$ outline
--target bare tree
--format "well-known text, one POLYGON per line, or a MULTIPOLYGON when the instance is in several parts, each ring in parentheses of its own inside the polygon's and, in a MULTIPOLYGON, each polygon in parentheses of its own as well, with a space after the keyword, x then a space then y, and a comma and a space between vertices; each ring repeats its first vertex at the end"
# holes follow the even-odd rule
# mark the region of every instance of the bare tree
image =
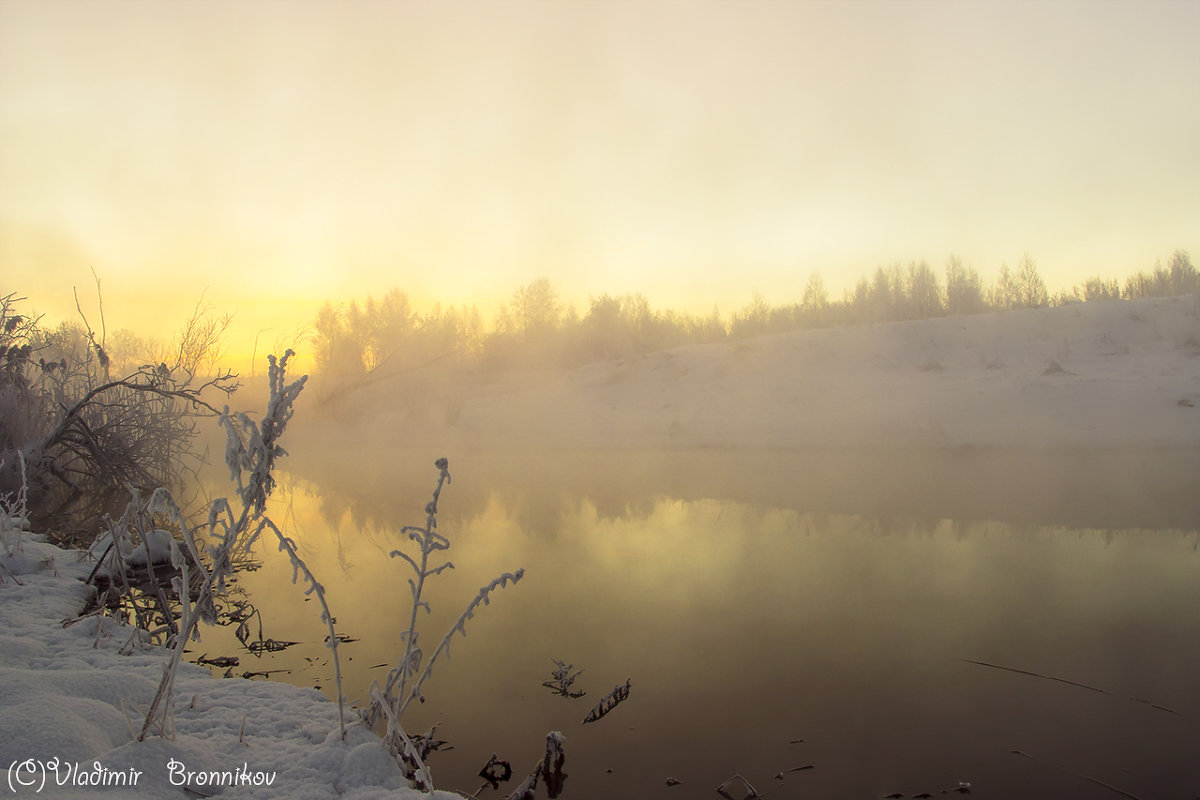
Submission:
POLYGON ((1032 308, 1042 307, 1049 303, 1049 296, 1046 285, 1040 275, 1035 262, 1027 252, 1021 259, 1015 279, 1016 303, 1019 307, 1032 308))

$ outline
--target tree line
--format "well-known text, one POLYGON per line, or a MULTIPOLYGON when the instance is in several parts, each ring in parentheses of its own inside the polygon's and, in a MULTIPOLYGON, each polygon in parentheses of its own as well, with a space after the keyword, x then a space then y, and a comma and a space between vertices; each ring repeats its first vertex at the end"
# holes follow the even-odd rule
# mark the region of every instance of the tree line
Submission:
POLYGON ((592 297, 585 312, 563 301, 547 277, 517 288, 509 302, 502 304, 490 326, 485 324, 477 306, 435 306, 425 314, 415 310, 405 291, 394 287, 379 300, 353 301, 343 307, 327 301, 311 327, 313 350, 318 372, 353 381, 376 371, 413 370, 444 359, 496 370, 515 366, 560 368, 657 351, 687 344, 702 344, 802 329, 1065 305, 1070 303, 1200 294, 1200 275, 1185 250, 1174 252, 1165 268, 1160 263, 1150 272, 1140 271, 1123 281, 1094 277, 1067 290, 1050 293, 1032 256, 1024 255, 1015 269, 1002 265, 993 284, 986 284, 977 270, 951 255, 941 275, 925 261, 881 267, 858 281, 840 300, 831 299, 820 274, 812 272, 798 301, 771 307, 757 291, 748 304, 724 317, 717 307, 702 315, 653 308, 641 293, 592 297))

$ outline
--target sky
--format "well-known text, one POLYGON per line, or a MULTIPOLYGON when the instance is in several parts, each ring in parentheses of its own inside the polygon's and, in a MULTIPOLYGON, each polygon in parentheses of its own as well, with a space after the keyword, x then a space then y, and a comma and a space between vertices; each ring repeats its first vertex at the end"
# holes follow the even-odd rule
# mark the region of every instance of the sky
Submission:
POLYGON ((735 1, 419 2, 199 2, 0 0, 0 284, 54 318, 74 315, 73 286, 94 301, 93 269, 101 279, 107 325, 168 339, 200 299, 234 315, 237 344, 293 337, 325 299, 348 301, 400 287, 420 305, 476 303, 486 316, 518 287, 543 276, 583 312, 591 295, 642 292, 655 307, 730 313, 760 292, 770 304, 797 301, 810 274, 818 271, 835 297, 878 266, 924 259, 939 270, 954 253, 988 279, 1029 252, 1053 290, 1096 275, 1123 277, 1183 249, 1200 256, 1200 1, 1184 0, 998 2, 954 0, 735 1))

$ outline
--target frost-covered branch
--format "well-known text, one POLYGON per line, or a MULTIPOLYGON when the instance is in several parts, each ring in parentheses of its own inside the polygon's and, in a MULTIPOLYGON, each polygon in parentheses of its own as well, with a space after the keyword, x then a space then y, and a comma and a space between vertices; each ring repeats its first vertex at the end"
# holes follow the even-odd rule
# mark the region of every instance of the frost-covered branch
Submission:
POLYGON ((226 406, 219 419, 227 432, 226 463, 230 470, 231 479, 237 484, 239 496, 255 518, 262 514, 267 500, 275 485, 273 474, 275 459, 287 454, 278 442, 294 412, 293 404, 307 381, 306 375, 290 384, 285 383, 287 362, 294 352, 290 349, 277 361, 274 355, 268 357, 270 395, 266 412, 261 423, 257 425, 245 412, 234 416, 226 406))
MULTIPOLYGON (((401 695, 403 699, 399 709, 401 715, 413 699, 421 696, 421 686, 431 674, 434 663, 444 651, 449 658, 449 645, 453 635, 457 632, 466 637, 465 623, 473 618, 476 609, 481 605, 490 605, 490 594, 497 589, 505 587, 510 581, 515 584, 525 575, 523 568, 514 573, 504 573, 479 590, 477 595, 447 632, 433 653, 426 662, 425 669, 406 696, 401 695)), ((406 682, 402 680, 401 687, 402 693, 406 682)))
POLYGON ((346 730, 342 681, 338 651, 339 638, 334 629, 333 616, 326 599, 323 585, 319 583, 307 565, 300 557, 293 540, 282 533, 272 520, 263 517, 250 540, 256 539, 264 529, 268 529, 274 533, 279 541, 279 550, 287 553, 293 567, 292 584, 296 583, 302 573, 308 586, 305 592, 306 596, 315 594, 322 609, 321 620, 325 623, 329 633, 326 645, 332 652, 335 675, 335 681, 338 697, 339 722, 341 738, 345 740, 346 730))

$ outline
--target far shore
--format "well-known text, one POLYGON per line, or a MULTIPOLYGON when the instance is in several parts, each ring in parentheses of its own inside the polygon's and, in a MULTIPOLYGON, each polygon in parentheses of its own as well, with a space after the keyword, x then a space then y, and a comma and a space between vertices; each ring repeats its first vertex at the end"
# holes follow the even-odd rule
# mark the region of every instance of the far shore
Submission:
POLYGON ((368 386, 322 401, 321 375, 297 407, 286 468, 321 482, 334 464, 342 478, 384 470, 395 482, 420 481, 427 460, 446 454, 454 466, 488 476, 480 491, 528 492, 531 481, 570 497, 586 491, 634 500, 640 496, 721 497, 805 510, 936 519, 984 520, 1106 528, 1197 528, 1200 511, 1200 298, 1185 297, 1081 304, 1055 308, 796 332, 714 345, 693 346, 557 371, 377 376, 368 386))

